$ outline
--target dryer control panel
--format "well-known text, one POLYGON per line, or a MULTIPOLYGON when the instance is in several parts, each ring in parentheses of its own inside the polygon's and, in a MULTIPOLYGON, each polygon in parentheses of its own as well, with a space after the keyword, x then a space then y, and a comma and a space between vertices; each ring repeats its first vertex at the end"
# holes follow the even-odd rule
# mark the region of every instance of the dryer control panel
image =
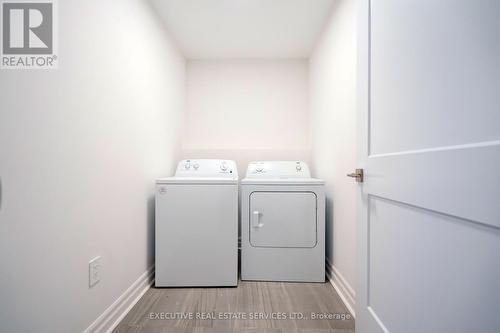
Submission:
POLYGON ((247 169, 246 178, 311 178, 310 172, 308 166, 305 162, 301 161, 253 161, 255 162, 250 162, 247 169))
POLYGON ((205 159, 184 159, 186 160, 181 160, 178 164, 175 175, 177 177, 213 177, 234 178, 238 178, 237 168, 235 162, 231 160, 205 159))

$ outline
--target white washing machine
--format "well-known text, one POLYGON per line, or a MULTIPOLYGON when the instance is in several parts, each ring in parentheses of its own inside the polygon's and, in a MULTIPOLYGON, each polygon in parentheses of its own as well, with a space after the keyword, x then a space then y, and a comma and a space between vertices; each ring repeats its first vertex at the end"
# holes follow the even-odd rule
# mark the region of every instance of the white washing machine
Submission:
POLYGON ((265 161, 249 163, 246 178, 241 181, 241 241, 242 245, 241 256, 241 280, 316 282, 325 282, 325 209, 324 180, 311 178, 307 163, 299 161, 265 161))
POLYGON ((238 275, 238 175, 236 165, 233 161, 225 160, 201 159, 197 160, 183 160, 179 163, 174 177, 164 178, 156 180, 155 261, 156 270, 155 277, 155 286, 160 287, 189 286, 236 286, 238 275))

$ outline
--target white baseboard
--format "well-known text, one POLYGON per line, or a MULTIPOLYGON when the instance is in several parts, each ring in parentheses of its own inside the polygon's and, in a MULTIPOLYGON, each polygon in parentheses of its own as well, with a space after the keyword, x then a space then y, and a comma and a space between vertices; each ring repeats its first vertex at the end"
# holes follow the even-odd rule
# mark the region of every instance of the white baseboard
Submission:
POLYGON ((355 317, 355 291, 347 281, 340 273, 330 262, 328 258, 326 258, 326 270, 327 276, 330 282, 339 295, 342 300, 353 317, 355 317))
POLYGON ((119 323, 151 286, 153 282, 154 270, 154 264, 149 269, 138 278, 123 294, 96 319, 89 327, 84 330, 84 333, 110 333, 119 323))

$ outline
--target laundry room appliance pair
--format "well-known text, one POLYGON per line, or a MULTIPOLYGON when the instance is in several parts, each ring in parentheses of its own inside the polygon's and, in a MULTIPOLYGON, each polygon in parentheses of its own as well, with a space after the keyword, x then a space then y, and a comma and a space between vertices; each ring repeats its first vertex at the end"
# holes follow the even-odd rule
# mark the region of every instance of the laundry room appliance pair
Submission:
MULTIPOLYGON (((180 161, 174 177, 158 179, 156 183, 156 206, 155 237, 156 263, 155 285, 159 287, 204 286, 236 286, 238 279, 238 175, 235 161, 208 159, 180 161)), ((325 282, 324 231, 325 206, 323 181, 312 178, 305 162, 279 161, 275 162, 253 162, 249 164, 246 176, 241 182, 241 280, 325 282)))

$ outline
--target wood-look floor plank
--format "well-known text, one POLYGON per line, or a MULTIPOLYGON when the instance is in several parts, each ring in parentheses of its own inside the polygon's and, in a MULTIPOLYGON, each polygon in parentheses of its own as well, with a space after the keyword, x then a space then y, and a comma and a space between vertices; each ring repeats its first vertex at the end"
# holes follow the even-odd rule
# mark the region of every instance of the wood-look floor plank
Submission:
POLYGON ((153 332, 166 333, 309 333, 354 333, 354 319, 344 320, 322 319, 310 319, 311 313, 325 313, 348 314, 347 310, 338 295, 329 283, 291 283, 240 281, 238 287, 226 288, 150 288, 113 332, 118 333, 149 333, 153 332), (264 315, 284 313, 288 319, 272 318, 250 318, 250 314, 264 315), (218 317, 223 314, 228 314, 234 316, 230 319, 218 317), (233 318, 238 313, 244 314, 245 318, 233 318), (194 318, 182 318, 181 314, 190 315, 194 318), (306 317, 289 318, 293 314, 306 317), (155 316, 162 315, 170 314, 169 318, 155 316))
POLYGON ((329 324, 332 329, 354 329, 354 319, 350 316, 349 312, 340 298, 336 292, 330 284, 322 284, 317 288, 311 288, 311 296, 315 301, 319 307, 321 313, 325 313, 344 314, 349 315, 350 319, 346 320, 330 319, 326 320, 329 324))
POLYGON ((134 327, 132 331, 120 331, 118 332, 149 333, 354 333, 354 329, 292 329, 270 328, 230 328, 188 327, 174 327, 168 326, 164 327, 146 326, 147 327, 140 328, 134 327))
POLYGON ((161 327, 147 326, 138 331, 134 331, 134 333, 354 333, 354 329, 291 329, 269 328, 225 328, 191 327, 161 327))
MULTIPOLYGON (((229 314, 237 312, 238 296, 239 291, 238 288, 217 288, 216 296, 215 301, 214 312, 218 314, 229 314)), ((212 322, 212 327, 217 328, 234 328, 235 319, 223 319, 217 319, 212 322)))
POLYGON ((113 331, 113 333, 137 333, 140 331, 141 327, 135 326, 130 326, 125 324, 121 324, 121 322, 113 331))

